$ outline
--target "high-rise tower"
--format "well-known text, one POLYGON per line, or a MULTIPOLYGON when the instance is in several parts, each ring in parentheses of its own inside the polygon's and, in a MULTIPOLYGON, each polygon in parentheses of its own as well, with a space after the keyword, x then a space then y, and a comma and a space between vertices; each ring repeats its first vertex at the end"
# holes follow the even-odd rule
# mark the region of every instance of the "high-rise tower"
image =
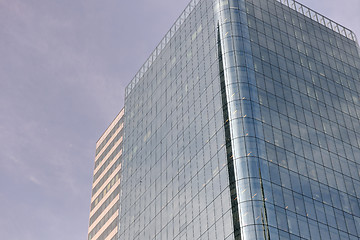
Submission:
POLYGON ((245 239, 360 239, 360 63, 359 48, 354 34, 349 30, 293 0, 193 0, 127 87, 125 101, 123 156, 121 160, 119 208, 119 239, 245 239))
POLYGON ((88 240, 95 239, 102 239, 113 240, 117 239, 118 230, 119 214, 120 171, 121 167, 124 120, 124 109, 122 109, 98 141, 96 145, 94 173, 92 189, 92 193, 90 211, 90 216, 88 234, 88 240))

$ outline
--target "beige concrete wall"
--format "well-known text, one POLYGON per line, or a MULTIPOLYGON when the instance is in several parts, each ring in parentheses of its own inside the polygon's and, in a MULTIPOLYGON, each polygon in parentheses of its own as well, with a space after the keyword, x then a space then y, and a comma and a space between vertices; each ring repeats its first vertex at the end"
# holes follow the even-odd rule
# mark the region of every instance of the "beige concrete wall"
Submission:
MULTIPOLYGON (((119 196, 116 196, 111 202, 101 213, 92 224, 88 227, 88 234, 92 232, 97 225, 106 215, 111 209, 119 200, 119 196)), ((96 143, 96 149, 100 146, 119 121, 123 118, 124 114, 124 110, 123 108, 96 143)), ((112 180, 121 170, 121 163, 107 178, 98 189, 91 197, 91 204, 107 186, 112 180)), ((89 221, 91 218, 112 193, 116 190, 120 183, 120 179, 117 179, 114 185, 109 189, 107 191, 103 198, 101 199, 90 213, 89 221)), ((118 211, 116 211, 92 237, 91 240, 97 240, 106 229, 118 216, 118 211)), ((93 183, 92 188, 94 188, 107 173, 115 163, 122 154, 122 149, 104 170, 101 174, 93 183)), ((94 176, 104 163, 113 152, 120 143, 124 140, 122 136, 114 145, 109 152, 101 162, 94 170, 94 176)), ((122 123, 113 135, 103 147, 100 151, 95 158, 95 162, 97 160, 114 139, 117 134, 123 129, 123 125, 122 123)), ((113 229, 105 239, 110 239, 117 234, 118 229, 117 228, 113 229)))

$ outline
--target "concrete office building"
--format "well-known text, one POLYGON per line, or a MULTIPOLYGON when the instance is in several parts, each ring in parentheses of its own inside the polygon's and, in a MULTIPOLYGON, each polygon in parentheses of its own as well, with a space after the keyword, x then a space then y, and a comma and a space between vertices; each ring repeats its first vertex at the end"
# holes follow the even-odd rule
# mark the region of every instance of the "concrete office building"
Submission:
POLYGON ((360 239, 360 63, 359 48, 354 34, 349 30, 293 0, 193 0, 130 83, 126 89, 120 181, 118 239, 245 239, 360 239))
POLYGON ((124 110, 123 108, 100 138, 96 144, 95 161, 90 212, 90 216, 88 234, 88 239, 104 239, 113 240, 117 239, 118 230, 119 214, 120 173, 122 157, 123 131, 124 121, 124 110))

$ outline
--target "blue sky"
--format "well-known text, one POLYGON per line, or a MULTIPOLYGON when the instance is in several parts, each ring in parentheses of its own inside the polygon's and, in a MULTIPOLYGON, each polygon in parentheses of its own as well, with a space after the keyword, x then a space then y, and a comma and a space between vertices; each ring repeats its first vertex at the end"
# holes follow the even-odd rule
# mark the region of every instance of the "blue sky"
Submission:
MULTIPOLYGON (((0 0, 0 190, 0 239, 13 240, 71 240, 86 239, 94 158, 95 143, 105 129, 123 106, 124 88, 129 82, 187 4, 189 0, 144 0, 130 1, 108 0, 0 0)), ((301 2, 351 29, 360 36, 360 0, 303 0, 301 2)))

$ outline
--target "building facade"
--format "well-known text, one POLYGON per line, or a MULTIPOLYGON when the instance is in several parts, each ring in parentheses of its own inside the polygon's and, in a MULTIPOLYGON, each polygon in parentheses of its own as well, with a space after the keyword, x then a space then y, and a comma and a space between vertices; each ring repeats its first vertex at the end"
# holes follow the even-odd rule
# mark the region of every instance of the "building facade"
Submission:
POLYGON ((94 174, 92 188, 92 193, 90 211, 90 215, 88 233, 88 240, 98 240, 102 239, 113 240, 117 239, 118 230, 119 214, 120 173, 122 157, 123 134, 124 124, 124 109, 122 109, 107 129, 96 143, 94 174))
POLYGON ((360 239, 360 51, 354 34, 349 30, 293 0, 193 0, 186 9, 126 89, 124 125, 120 178, 118 239, 240 239, 244 240, 263 239, 360 239))

